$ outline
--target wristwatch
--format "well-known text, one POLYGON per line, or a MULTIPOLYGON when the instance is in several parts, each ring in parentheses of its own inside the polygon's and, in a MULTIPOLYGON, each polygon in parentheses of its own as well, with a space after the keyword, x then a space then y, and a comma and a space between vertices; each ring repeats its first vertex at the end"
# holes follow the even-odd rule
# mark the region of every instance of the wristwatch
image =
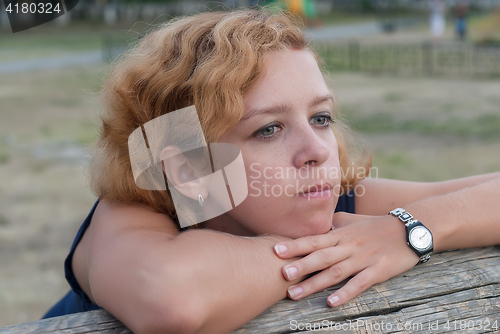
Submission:
POLYGON ((405 224, 406 228, 406 239, 407 243, 412 250, 420 257, 419 263, 423 263, 429 260, 430 256, 433 251, 433 237, 431 231, 421 222, 415 219, 414 220, 412 215, 401 208, 396 208, 389 213, 399 218, 405 224))

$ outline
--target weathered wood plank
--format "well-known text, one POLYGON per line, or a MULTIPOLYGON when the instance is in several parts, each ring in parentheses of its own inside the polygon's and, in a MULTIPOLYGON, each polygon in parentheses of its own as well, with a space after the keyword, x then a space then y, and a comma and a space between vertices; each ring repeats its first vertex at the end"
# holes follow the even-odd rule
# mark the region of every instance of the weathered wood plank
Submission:
MULTIPOLYGON (((408 333, 417 334, 440 333, 500 333, 500 297, 486 298, 453 303, 447 296, 440 296, 426 303, 410 307, 385 315, 363 317, 335 322, 320 322, 310 325, 311 330, 300 331, 293 331, 297 333, 316 333, 321 327, 325 333, 408 333)), ((496 284, 496 290, 500 295, 500 285, 496 284)), ((461 297, 448 295, 452 299, 461 297)), ((291 330, 298 327, 295 323, 291 330)))
MULTIPOLYGON (((373 287, 339 308, 329 308, 326 303, 326 297, 343 284, 331 287, 299 301, 283 300, 278 303, 241 328, 232 333, 238 334, 247 333, 312 333, 318 331, 303 325, 299 331, 298 323, 327 327, 321 332, 353 333, 500 333, 500 262, 500 247, 493 247, 445 252, 433 256, 429 262, 415 267, 405 273, 373 287), (486 322, 490 320, 489 329, 485 330, 486 322), (493 326, 496 320, 498 328, 493 326), (437 324, 438 328, 429 327, 437 324), (448 328, 444 328, 448 320, 448 328)), ((0 333, 72 333, 76 334, 91 333, 131 333, 124 325, 104 310, 98 310, 1 328, 0 333)))
MULTIPOLYGON (((338 321, 376 315, 395 313, 401 309, 425 303, 435 298, 443 295, 441 303, 446 304, 457 302, 453 299, 454 294, 495 284, 500 284, 500 247, 494 247, 484 248, 446 252, 434 255, 429 262, 415 267, 403 274, 370 288, 349 302, 338 308, 330 308, 326 303, 326 298, 343 284, 323 290, 302 300, 296 301, 285 300, 281 301, 238 330, 233 333, 260 333, 264 330, 279 333, 290 333, 290 321, 304 322, 338 321)), ((499 296, 498 292, 483 289, 479 290, 486 294, 480 298, 494 297, 499 296)), ((473 295, 468 298, 479 298, 473 295)))
POLYGON ((95 310, 86 312, 57 317, 16 325, 0 328, 0 334, 18 334, 35 333, 46 334, 57 333, 80 334, 89 333, 126 334, 133 333, 124 326, 124 325, 105 310, 95 310))

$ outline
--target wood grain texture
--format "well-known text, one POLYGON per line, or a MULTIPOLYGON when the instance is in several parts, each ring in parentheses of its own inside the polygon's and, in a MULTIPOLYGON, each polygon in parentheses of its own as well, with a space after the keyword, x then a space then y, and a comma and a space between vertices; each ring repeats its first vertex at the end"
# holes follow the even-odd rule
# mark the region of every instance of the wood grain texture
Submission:
MULTIPOLYGON (((291 322, 307 324, 328 322, 348 324, 360 319, 381 325, 381 321, 393 323, 392 329, 367 328, 362 326, 340 331, 347 333, 454 333, 453 326, 448 330, 443 327, 447 321, 474 319, 486 321, 487 316, 493 321, 498 319, 497 323, 500 329, 500 246, 483 248, 445 252, 433 255, 427 263, 418 265, 403 274, 370 288, 349 302, 338 308, 330 308, 326 303, 326 298, 342 285, 331 287, 299 301, 283 300, 267 310, 234 333, 260 333, 267 332, 280 333, 301 332, 293 329, 291 322), (423 330, 396 331, 397 323, 404 324, 408 322, 423 324, 423 330), (430 320, 438 320, 441 327, 435 331, 426 326, 430 320)), ((473 333, 500 332, 491 328, 487 331, 458 331, 462 333, 473 333)))
MULTIPOLYGON (((434 255, 429 262, 416 266, 405 273, 370 288, 349 302, 338 308, 330 308, 326 303, 326 298, 342 284, 326 289, 299 301, 282 300, 239 329, 233 334, 264 333, 317 333, 321 327, 321 333, 335 332, 342 333, 500 333, 500 246, 492 247, 444 252, 434 255)), ((0 328, 0 334, 9 333, 71 333, 75 334, 92 333, 131 333, 126 327, 104 310, 93 311, 0 328)))
POLYGON ((128 334, 132 332, 126 328, 123 324, 111 315, 105 309, 86 312, 57 317, 16 325, 0 328, 0 334, 14 334, 37 333, 43 334, 48 333, 69 333, 73 334, 94 333, 119 334, 128 334))

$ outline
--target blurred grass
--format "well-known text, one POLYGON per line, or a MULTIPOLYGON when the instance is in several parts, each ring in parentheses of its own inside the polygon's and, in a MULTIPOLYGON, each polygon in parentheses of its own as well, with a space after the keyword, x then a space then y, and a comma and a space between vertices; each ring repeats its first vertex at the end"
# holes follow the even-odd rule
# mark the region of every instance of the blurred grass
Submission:
POLYGON ((1 141, 0 139, 0 165, 3 164, 7 163, 9 162, 10 154, 9 150, 7 146, 2 139, 1 141))
POLYGON ((429 134, 440 135, 446 134, 451 135, 477 137, 485 139, 495 139, 500 138, 500 115, 481 115, 466 119, 453 118, 444 120, 421 119, 417 117, 409 120, 400 121, 396 120, 392 114, 382 112, 375 114, 361 117, 355 116, 347 117, 352 127, 363 133, 395 133, 410 132, 427 135, 429 134))
MULTIPOLYGON (((23 142, 27 145, 48 142, 70 142, 80 145, 86 145, 94 141, 97 135, 97 130, 95 122, 96 113, 99 108, 97 100, 99 91, 107 68, 103 65, 97 65, 90 67, 78 67, 58 70, 44 71, 6 75, 0 77, 0 90, 5 89, 1 97, 0 117, 4 121, 0 125, 0 131, 3 138, 15 138, 15 143, 23 142)), ((5 160, 9 153, 5 153, 8 146, 0 137, 0 162, 5 160)))
POLYGON ((43 33, 27 33, 21 36, 17 34, 3 34, 0 39, 0 61, 11 61, 29 59, 35 59, 44 58, 52 56, 69 54, 82 51, 100 50, 102 44, 101 39, 102 33, 95 31, 91 31, 87 32, 83 31, 78 32, 61 30, 57 32, 43 33))
POLYGON ((100 37, 103 32, 90 30, 91 31, 85 31, 69 29, 60 29, 52 31, 31 33, 28 29, 24 35, 4 33, 0 41, 0 49, 15 49, 29 51, 29 50, 38 49, 44 50, 45 49, 56 49, 66 51, 75 51, 92 49, 96 49, 100 48, 100 37))
POLYGON ((373 165, 377 170, 371 176, 386 178, 427 182, 444 180, 491 172, 500 171, 500 107, 498 95, 500 88, 500 80, 460 80, 437 78, 409 78, 341 72, 331 74, 327 79, 336 94, 343 120, 372 146, 374 154, 373 165))
POLYGON ((144 22, 139 22, 133 25, 129 24, 124 24, 113 26, 109 26, 102 23, 88 24, 77 22, 67 26, 62 27, 54 24, 47 24, 14 34, 10 31, 5 30, 0 30, 0 61, 11 61, 44 58, 88 51, 98 51, 103 49, 103 41, 116 39, 122 41, 133 40, 137 37, 139 32, 152 27, 144 22))
MULTIPOLYGON (((421 143, 422 147, 418 148, 414 147, 382 147, 378 146, 373 161, 373 166, 377 169, 375 175, 372 170, 372 177, 377 177, 425 182, 440 181, 480 174, 496 172, 500 171, 500 158, 493 152, 498 152, 500 146, 499 142, 480 143, 462 140, 458 138, 444 138, 434 137, 427 140, 417 136, 411 136, 412 139, 421 143), (442 145, 447 141, 455 141, 454 144, 442 145)), ((401 140, 396 135, 392 140, 401 140)))

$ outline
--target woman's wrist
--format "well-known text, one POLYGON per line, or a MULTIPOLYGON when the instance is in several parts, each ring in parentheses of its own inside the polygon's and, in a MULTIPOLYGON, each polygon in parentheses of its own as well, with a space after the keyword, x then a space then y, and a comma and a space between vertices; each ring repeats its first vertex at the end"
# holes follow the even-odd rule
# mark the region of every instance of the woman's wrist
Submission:
POLYGON ((432 233, 433 239, 434 252, 444 251, 450 249, 449 243, 448 242, 452 236, 456 225, 452 224, 446 214, 447 210, 439 210, 433 209, 435 206, 435 197, 422 200, 405 206, 404 209, 412 214, 414 218, 422 222, 432 233))

